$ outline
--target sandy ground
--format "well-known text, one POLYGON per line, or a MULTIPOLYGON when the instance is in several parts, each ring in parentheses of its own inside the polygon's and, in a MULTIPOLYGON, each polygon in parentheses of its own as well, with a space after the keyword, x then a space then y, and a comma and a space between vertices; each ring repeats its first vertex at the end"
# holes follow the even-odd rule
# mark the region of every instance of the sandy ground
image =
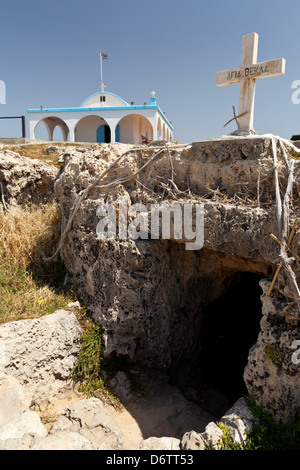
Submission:
POLYGON ((127 403, 120 412, 110 408, 110 411, 118 423, 120 428, 123 432, 124 438, 124 444, 123 448, 127 450, 139 449, 142 440, 152 437, 173 437, 179 439, 183 437, 184 433, 193 430, 199 432, 203 432, 207 424, 211 421, 215 420, 215 417, 190 401, 186 400, 180 392, 174 387, 160 385, 158 388, 154 387, 147 396, 141 396, 127 403))

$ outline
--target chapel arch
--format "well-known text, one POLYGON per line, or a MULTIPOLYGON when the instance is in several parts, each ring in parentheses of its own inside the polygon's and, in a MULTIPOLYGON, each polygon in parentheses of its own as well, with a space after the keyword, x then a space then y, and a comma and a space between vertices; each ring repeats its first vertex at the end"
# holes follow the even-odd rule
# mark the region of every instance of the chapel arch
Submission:
POLYGON ((63 129, 60 125, 56 125, 53 131, 53 141, 66 141, 66 137, 63 129))
POLYGON ((88 142, 111 143, 111 130, 106 120, 99 116, 95 115, 89 115, 80 119, 76 125, 75 130, 75 142, 88 142))
POLYGON ((57 126, 58 126, 61 131, 62 136, 62 140, 67 141, 68 139, 69 129, 67 125, 61 118, 54 116, 50 116, 39 121, 36 125, 34 129, 34 138, 41 138, 41 140, 46 140, 53 141, 54 132, 57 126), (48 139, 46 138, 45 131, 45 127, 48 137, 48 139), (44 127, 41 126, 41 122, 42 123, 44 127), (42 133, 41 137, 38 136, 42 133))
POLYGON ((151 123, 148 119, 143 116, 139 114, 130 114, 120 119, 117 126, 118 130, 119 137, 119 141, 123 143, 128 143, 139 144, 143 143, 145 137, 149 141, 153 141, 153 128, 151 123))
POLYGON ((33 139, 47 140, 50 141, 51 139, 51 132, 47 123, 46 120, 40 120, 36 125, 33 132, 33 139))
POLYGON ((167 134, 166 139, 169 143, 170 139, 170 131, 168 127, 167 130, 167 134))

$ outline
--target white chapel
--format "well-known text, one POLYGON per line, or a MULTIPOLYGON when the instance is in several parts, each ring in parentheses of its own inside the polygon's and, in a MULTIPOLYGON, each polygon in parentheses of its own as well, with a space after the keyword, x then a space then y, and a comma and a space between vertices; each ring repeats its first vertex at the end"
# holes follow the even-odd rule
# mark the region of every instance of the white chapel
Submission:
POLYGON ((53 133, 57 125, 61 130, 65 141, 74 142, 86 142, 113 143, 117 142, 138 144, 150 142, 154 140, 164 140, 169 141, 173 140, 173 127, 157 104, 155 91, 151 93, 150 104, 145 103, 141 105, 130 104, 115 94, 104 91, 100 91, 91 95, 78 107, 28 109, 30 138, 35 140, 35 130, 38 124, 42 121, 47 129, 49 141, 53 141, 53 133))

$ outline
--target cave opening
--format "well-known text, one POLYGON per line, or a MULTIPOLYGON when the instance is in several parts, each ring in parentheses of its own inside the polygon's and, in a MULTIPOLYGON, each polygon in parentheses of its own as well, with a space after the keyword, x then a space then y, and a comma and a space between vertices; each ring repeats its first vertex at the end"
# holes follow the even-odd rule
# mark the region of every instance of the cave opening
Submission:
POLYGON ((209 388, 222 394, 230 406, 241 396, 248 394, 243 378, 244 369, 247 363, 249 350, 255 343, 260 330, 261 310, 261 303, 260 299, 261 291, 259 284, 260 276, 253 273, 244 272, 235 274, 233 284, 224 295, 214 301, 204 309, 201 336, 202 350, 200 351, 199 366, 202 381, 209 388))
MULTIPOLYGON (((244 369, 247 363, 249 350, 256 342, 260 327, 260 322, 262 315, 260 297, 262 293, 259 282, 263 275, 254 272, 238 271, 230 274, 226 282, 226 289, 216 298, 204 305, 199 305, 190 324, 193 331, 193 340, 189 339, 189 345, 183 346, 184 352, 180 359, 174 360, 170 368, 170 376, 172 383, 176 384, 187 396, 218 418, 234 404, 237 399, 248 394, 243 378, 244 369)), ((213 287, 213 277, 210 281, 213 287)))

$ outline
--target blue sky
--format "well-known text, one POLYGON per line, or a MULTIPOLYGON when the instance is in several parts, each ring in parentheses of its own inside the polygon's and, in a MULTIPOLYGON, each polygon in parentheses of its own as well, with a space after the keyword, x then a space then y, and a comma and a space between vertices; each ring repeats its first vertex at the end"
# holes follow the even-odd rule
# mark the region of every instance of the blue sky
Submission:
MULTIPOLYGON (((151 90, 156 90, 158 104, 174 126, 174 137, 180 144, 217 137, 232 132, 236 127, 233 122, 224 129, 224 125, 232 116, 232 104, 238 109, 239 85, 215 87, 216 71, 240 66, 242 36, 255 31, 259 35, 258 62, 283 57, 287 60, 285 76, 261 79, 256 82, 254 128, 258 134, 271 133, 287 138, 300 133, 300 105, 292 104, 292 82, 300 79, 300 0, 252 0, 248 2, 240 0, 184 0, 154 0, 150 1, 138 0, 58 0, 11 0, 1 4, 0 53, 0 79, 6 84, 6 104, 0 104, 0 116, 25 115, 28 129, 27 109, 43 107, 66 107, 79 106, 86 97, 100 90, 99 49, 109 54, 109 59, 103 62, 103 78, 107 91, 117 94, 126 101, 138 104, 149 103, 151 90)), ((0 137, 20 137, 21 129, 19 122, 0 120, 0 137)))

